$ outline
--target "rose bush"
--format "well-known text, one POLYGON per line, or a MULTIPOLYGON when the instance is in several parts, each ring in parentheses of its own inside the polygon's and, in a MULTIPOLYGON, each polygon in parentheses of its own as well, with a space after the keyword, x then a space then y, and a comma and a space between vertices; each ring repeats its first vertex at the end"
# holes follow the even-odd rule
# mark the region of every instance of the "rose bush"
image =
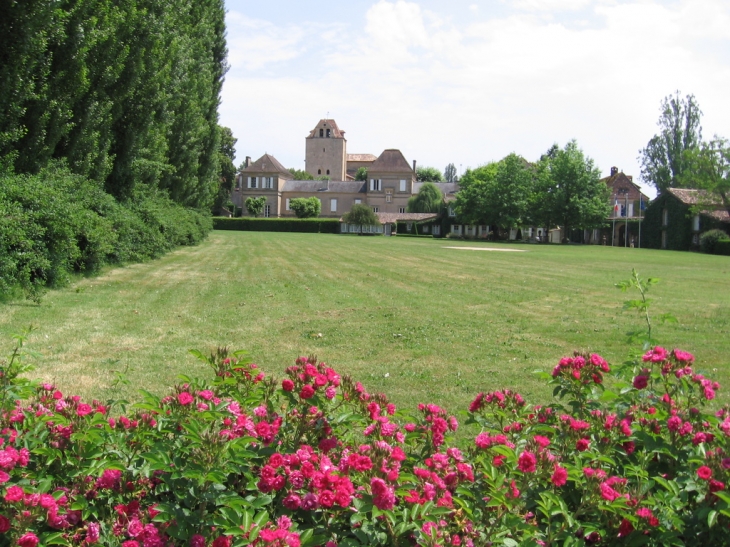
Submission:
POLYGON ((477 394, 462 420, 475 433, 453 440, 460 421, 435 404, 421 404, 411 416, 399 410, 382 394, 369 394, 364 386, 312 357, 297 359, 280 382, 266 377, 241 354, 221 349, 209 357, 193 352, 214 370, 213 380, 183 378, 164 398, 145 392, 140 403, 85 402, 50 385, 25 381, 22 342, 1 368, 0 375, 0 545, 55 545, 149 547, 173 545, 199 547, 265 546, 488 545, 717 545, 730 543, 730 496, 726 488, 730 466, 730 407, 712 414, 702 409, 720 387, 697 372, 691 353, 654 347, 640 358, 618 368, 607 389, 603 380, 612 370, 598 354, 566 356, 545 379, 554 385, 555 403, 533 407, 511 389, 477 394))

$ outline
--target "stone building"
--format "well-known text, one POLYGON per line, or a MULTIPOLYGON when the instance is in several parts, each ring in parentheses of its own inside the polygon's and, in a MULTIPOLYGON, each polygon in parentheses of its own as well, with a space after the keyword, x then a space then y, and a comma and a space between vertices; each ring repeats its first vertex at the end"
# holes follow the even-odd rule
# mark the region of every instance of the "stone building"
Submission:
MULTIPOLYGON (((321 119, 305 139, 305 171, 316 178, 320 177, 326 180, 294 180, 292 174, 274 157, 267 153, 252 163, 247 156, 244 167, 238 175, 231 199, 236 206, 245 210, 245 202, 248 197, 266 196, 266 204, 263 213, 264 217, 282 217, 295 216, 290 207, 290 200, 301 197, 317 197, 322 204, 320 216, 338 218, 349 211, 354 204, 365 204, 373 208, 376 213, 405 214, 407 202, 421 187, 416 182, 416 161, 410 165, 399 149, 386 149, 378 156, 370 154, 348 154, 345 134, 333 119, 321 119), (360 167, 368 168, 367 181, 357 181, 353 178, 360 167)), ((459 188, 449 188, 452 194, 459 188)))

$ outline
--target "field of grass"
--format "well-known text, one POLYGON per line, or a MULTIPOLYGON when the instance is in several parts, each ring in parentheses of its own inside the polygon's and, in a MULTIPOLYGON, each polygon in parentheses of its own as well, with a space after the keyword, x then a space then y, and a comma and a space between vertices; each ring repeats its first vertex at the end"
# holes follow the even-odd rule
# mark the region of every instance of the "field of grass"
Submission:
POLYGON ((56 382, 63 390, 90 397, 133 396, 139 387, 162 393, 182 374, 203 375, 210 373, 186 351, 191 347, 207 351, 217 346, 246 349, 264 371, 280 376, 299 354, 315 354, 343 374, 351 374, 371 391, 385 391, 396 403, 412 406, 419 402, 436 402, 454 411, 464 409, 478 391, 507 387, 519 390, 530 401, 548 401, 550 391, 530 372, 551 369, 562 356, 576 350, 598 351, 613 364, 623 362, 630 349, 624 333, 641 326, 637 313, 622 311, 622 302, 630 297, 613 286, 636 268, 643 277, 658 277, 662 281, 651 289, 652 314, 672 313, 678 320, 677 324, 655 325, 657 337, 669 347, 680 347, 696 354, 701 369, 728 387, 718 393, 720 403, 730 402, 730 258, 687 253, 603 247, 518 245, 440 240, 281 233, 213 232, 201 246, 178 250, 157 261, 110 270, 97 278, 83 279, 67 289, 49 292, 39 306, 26 301, 0 305, 0 347, 5 354, 13 345, 9 335, 33 324, 27 348, 38 352, 34 376, 56 382), (130 380, 129 386, 113 387, 118 370, 130 380), (522 252, 455 249, 451 247, 516 249, 522 252))

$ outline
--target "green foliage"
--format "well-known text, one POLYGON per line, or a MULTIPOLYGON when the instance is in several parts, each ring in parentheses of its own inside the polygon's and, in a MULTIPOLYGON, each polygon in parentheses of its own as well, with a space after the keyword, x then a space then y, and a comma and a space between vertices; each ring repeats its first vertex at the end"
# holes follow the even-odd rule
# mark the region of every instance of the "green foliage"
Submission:
MULTIPOLYGON (((649 307, 652 301, 646 297, 651 286, 659 282, 658 278, 649 278, 645 280, 641 278, 635 269, 632 269, 632 275, 630 279, 622 281, 615 286, 624 292, 633 289, 638 291, 640 295, 640 299, 627 300, 624 304, 624 310, 635 310, 644 318, 646 325, 646 331, 641 330, 629 332, 627 337, 630 343, 641 342, 645 351, 657 342, 652 335, 652 324, 649 312, 649 307)), ((676 323, 676 318, 669 314, 665 314, 658 316, 662 322, 672 322, 676 323)))
POLYGON ((354 204, 351 210, 343 216, 343 221, 348 224, 363 226, 379 225, 380 223, 377 216, 369 206, 362 204, 354 204))
POLYGON ((416 177, 418 182, 443 182, 443 177, 440 171, 434 167, 422 166, 416 168, 416 177))
POLYGON ((266 197, 262 196, 258 197, 248 197, 245 201, 245 206, 248 213, 254 217, 258 217, 262 212, 266 204, 266 197))
POLYGON ((219 213, 223 207, 230 203, 230 198, 237 172, 234 162, 235 158, 235 145, 238 139, 234 138, 230 128, 219 126, 220 142, 218 154, 219 169, 218 174, 219 185, 217 195, 212 208, 213 213, 219 213))
POLYGON ((682 99, 678 90, 674 95, 666 96, 661 103, 661 114, 657 124, 661 132, 652 138, 644 149, 640 150, 641 176, 644 181, 655 186, 660 193, 671 187, 680 187, 686 184, 693 188, 693 181, 688 176, 691 162, 687 154, 699 148, 701 141, 701 129, 700 122, 702 113, 693 95, 688 95, 682 99))
POLYGON ((684 157, 688 167, 680 178, 682 186, 701 189, 707 191, 703 200, 703 194, 698 194, 699 202, 693 209, 695 213, 708 208, 715 208, 719 204, 726 210, 730 212, 730 144, 726 139, 717 136, 709 142, 704 142, 699 146, 686 151, 684 157))
POLYGON ((412 213, 435 213, 440 212, 443 206, 443 196, 440 189, 436 185, 431 182, 424 182, 417 195, 411 197, 407 204, 407 212, 412 213))
POLYGON ((93 274, 106 264, 120 264, 145 260, 159 256, 179 245, 196 244, 204 238, 212 226, 208 216, 182 207, 153 189, 137 191, 127 202, 120 203, 104 191, 99 184, 69 172, 66 168, 53 164, 36 175, 16 174, 6 171, 0 175, 0 293, 7 294, 18 288, 30 298, 37 300, 47 287, 59 287, 68 283, 74 273, 93 274))
POLYGON ((714 250, 714 254, 726 256, 730 256, 730 239, 721 239, 716 242, 714 250))
POLYGON ((321 212, 321 201, 315 197, 311 197, 309 198, 295 198, 290 200, 290 209, 295 213, 298 218, 315 218, 319 216, 321 212))
POLYGON ((508 230, 527 224, 531 210, 535 181, 535 170, 521 157, 513 153, 507 156, 495 164, 491 164, 466 173, 461 182, 463 190, 457 194, 456 207, 460 218, 471 224, 479 224, 494 225, 504 230, 508 230))
POLYGON ((714 229, 705 232, 700 235, 700 248, 702 252, 710 254, 715 254, 718 241, 724 239, 728 239, 728 235, 725 231, 718 229, 714 229))
POLYGON ((65 159, 71 171, 95 181, 120 200, 130 198, 139 184, 165 189, 174 201, 193 207, 210 208, 218 192, 219 153, 217 111, 226 62, 224 7, 222 0, 206 0, 192 4, 187 0, 150 1, 70 0, 54 3, 31 1, 5 3, 0 12, 0 48, 6 60, 0 68, 0 107, 4 115, 0 123, 0 157, 16 151, 15 168, 20 173, 37 173, 54 159, 65 159))
POLYGON ((444 171, 444 180, 447 182, 452 183, 457 181, 457 169, 453 163, 449 163, 446 167, 444 171))
POLYGON ((609 203, 609 189, 600 179, 600 172, 594 165, 593 160, 585 156, 578 146, 576 140, 572 140, 561 150, 556 144, 538 161, 536 188, 530 209, 533 223, 549 228, 559 224, 568 238, 573 229, 593 229, 603 227, 610 213, 611 207, 609 203))
POLYGON ((307 172, 303 170, 299 170, 294 168, 290 168, 289 171, 291 173, 295 180, 314 180, 313 176, 307 172))
POLYGON ((359 167, 355 175, 355 180, 360 181, 367 181, 368 168, 364 167, 359 167))
POLYGON ((328 233, 333 234, 339 233, 339 229, 340 223, 338 219, 323 219, 315 218, 301 219, 279 218, 228 218, 218 217, 213 219, 213 228, 217 230, 276 232, 328 233))

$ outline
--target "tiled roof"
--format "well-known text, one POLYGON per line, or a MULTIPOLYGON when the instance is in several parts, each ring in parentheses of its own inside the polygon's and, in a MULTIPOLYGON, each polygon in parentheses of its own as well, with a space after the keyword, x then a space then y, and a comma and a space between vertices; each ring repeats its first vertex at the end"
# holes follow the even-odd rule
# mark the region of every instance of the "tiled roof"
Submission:
POLYGON ((701 210, 701 214, 711 217, 721 222, 730 223, 730 214, 723 206, 720 197, 703 190, 682 188, 669 188, 667 191, 686 205, 691 206, 697 205, 711 207, 712 209, 701 210))
POLYGON ((381 223, 394 223, 398 221, 413 222, 417 222, 435 219, 440 215, 437 213, 375 213, 381 223))
POLYGON ((601 179, 607 186, 613 190, 617 188, 625 188, 629 189, 629 199, 638 199, 640 193, 643 200, 647 202, 647 203, 651 201, 649 197, 641 191, 641 187, 633 182, 634 181, 622 172, 618 172, 615 174, 601 179))
POLYGON ((274 173, 281 174, 286 179, 292 179, 293 177, 290 171, 283 166, 276 158, 267 153, 246 168, 242 169, 242 173, 274 173))
POLYGON ((377 160, 376 156, 372 154, 351 154, 347 153, 347 162, 373 162, 377 160))
POLYGON ((331 130, 330 138, 344 138, 345 131, 339 129, 335 120, 333 119, 321 119, 310 133, 308 138, 312 138, 319 137, 319 129, 329 129, 331 130))
POLYGON ((331 181, 311 180, 303 181, 291 180, 284 183, 281 192, 316 193, 320 192, 343 193, 366 193, 366 183, 363 181, 331 181))
POLYGON ((369 167, 369 172, 408 172, 412 174, 413 170, 404 157, 400 150, 394 149, 388 149, 383 151, 374 163, 369 167))

